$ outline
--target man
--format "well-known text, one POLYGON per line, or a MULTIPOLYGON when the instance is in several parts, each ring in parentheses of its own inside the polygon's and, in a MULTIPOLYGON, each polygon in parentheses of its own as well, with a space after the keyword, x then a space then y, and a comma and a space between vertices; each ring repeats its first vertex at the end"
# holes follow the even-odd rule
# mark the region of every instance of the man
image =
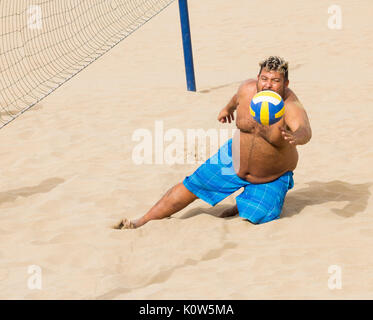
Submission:
POLYGON ((183 182, 174 186, 143 216, 135 220, 122 219, 115 227, 119 229, 136 228, 141 226, 151 220, 168 217, 182 209, 198 198, 214 205, 242 187, 243 191, 236 199, 236 205, 222 213, 221 218, 238 214, 242 217, 256 224, 268 222, 279 218, 287 191, 293 187, 293 170, 297 167, 298 157, 296 146, 306 144, 311 138, 312 133, 309 121, 305 110, 293 91, 288 88, 288 63, 278 56, 271 56, 259 64, 260 70, 256 80, 247 80, 239 88, 237 92, 219 114, 217 120, 223 123, 231 123, 234 119, 234 112, 237 112, 236 117, 237 135, 220 148, 218 152, 198 168, 192 175, 185 178, 183 182), (281 95, 284 101, 285 111, 283 118, 276 123, 269 126, 261 125, 252 118, 249 111, 250 102, 254 95, 263 90, 272 90, 281 95))

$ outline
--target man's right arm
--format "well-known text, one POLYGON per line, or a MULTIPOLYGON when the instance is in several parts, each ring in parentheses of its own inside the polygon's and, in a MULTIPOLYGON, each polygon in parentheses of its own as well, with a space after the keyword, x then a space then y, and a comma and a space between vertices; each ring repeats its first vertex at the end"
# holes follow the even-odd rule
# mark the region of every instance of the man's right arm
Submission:
POLYGON ((237 94, 235 94, 228 103, 220 112, 218 116, 217 120, 223 123, 229 122, 230 124, 234 119, 234 112, 236 109, 238 105, 238 98, 237 94))
POLYGON ((228 103, 225 108, 228 112, 234 112, 236 109, 238 105, 238 93, 236 93, 231 99, 228 103))
POLYGON ((236 114, 237 118, 236 123, 237 128, 245 132, 249 132, 253 129, 255 120, 251 117, 249 112, 250 102, 252 97, 256 92, 256 80, 252 79, 249 79, 242 84, 239 90, 237 95, 240 102, 238 105, 236 114))
POLYGON ((253 80, 249 79, 242 83, 238 89, 237 93, 232 97, 228 103, 220 112, 218 116, 218 121, 225 123, 228 121, 230 124, 234 119, 234 112, 237 108, 239 104, 239 98, 241 94, 242 96, 243 89, 247 84, 252 82, 253 80))

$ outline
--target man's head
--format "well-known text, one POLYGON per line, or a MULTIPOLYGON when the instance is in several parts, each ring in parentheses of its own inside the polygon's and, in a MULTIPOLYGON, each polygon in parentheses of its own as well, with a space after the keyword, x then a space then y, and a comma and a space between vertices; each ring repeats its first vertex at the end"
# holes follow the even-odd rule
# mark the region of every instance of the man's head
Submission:
POLYGON ((263 61, 259 63, 260 69, 258 76, 257 87, 258 92, 265 90, 271 90, 276 92, 284 97, 285 93, 285 89, 287 88, 289 83, 288 76, 288 62, 281 58, 277 56, 271 56, 263 61))

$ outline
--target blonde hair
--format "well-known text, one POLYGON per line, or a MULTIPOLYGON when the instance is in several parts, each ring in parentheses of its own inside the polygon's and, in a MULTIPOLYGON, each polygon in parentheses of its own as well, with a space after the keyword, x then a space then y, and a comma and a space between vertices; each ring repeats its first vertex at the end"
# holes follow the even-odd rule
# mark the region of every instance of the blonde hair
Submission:
POLYGON ((260 69, 259 74, 260 74, 263 68, 264 68, 270 71, 276 71, 284 74, 284 77, 285 81, 288 80, 288 62, 286 61, 282 58, 278 56, 271 56, 266 59, 262 61, 259 63, 260 69))

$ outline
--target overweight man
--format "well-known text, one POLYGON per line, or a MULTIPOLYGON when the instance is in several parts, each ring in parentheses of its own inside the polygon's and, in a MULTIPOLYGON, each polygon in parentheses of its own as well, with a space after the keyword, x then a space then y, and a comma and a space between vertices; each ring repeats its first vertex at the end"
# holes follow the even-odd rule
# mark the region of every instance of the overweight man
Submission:
POLYGON ((260 68, 256 79, 250 79, 242 83, 237 92, 219 113, 217 120, 223 123, 230 123, 235 120, 234 113, 236 111, 236 134, 221 147, 218 152, 201 165, 194 173, 168 190, 164 196, 143 216, 135 220, 123 219, 114 227, 118 229, 130 229, 137 228, 152 220, 168 217, 184 208, 194 201, 199 198, 213 206, 241 188, 244 190, 236 197, 236 205, 222 212, 221 217, 237 215, 255 224, 265 223, 279 218, 287 191, 294 186, 293 174, 298 162, 297 145, 303 145, 310 141, 312 132, 306 111, 293 91, 289 88, 288 69, 288 62, 277 56, 271 56, 259 63, 260 68), (281 95, 284 101, 285 112, 281 120, 269 126, 262 125, 255 121, 249 111, 250 104, 254 94, 264 90, 272 90, 281 95))

